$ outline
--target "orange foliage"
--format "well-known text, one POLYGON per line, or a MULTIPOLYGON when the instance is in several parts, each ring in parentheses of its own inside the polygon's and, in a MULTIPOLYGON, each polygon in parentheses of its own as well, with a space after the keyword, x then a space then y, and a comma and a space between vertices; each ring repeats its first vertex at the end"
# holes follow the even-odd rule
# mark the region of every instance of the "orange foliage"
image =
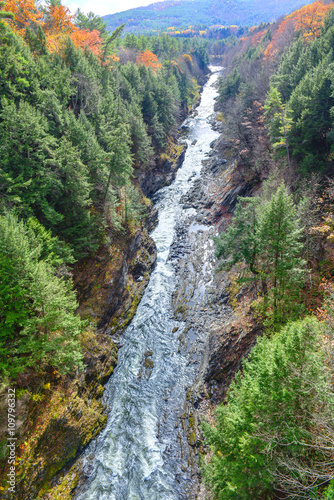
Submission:
POLYGON ((21 36, 24 36, 26 28, 31 25, 38 22, 42 18, 42 14, 37 8, 34 0, 7 0, 4 5, 3 10, 11 12, 14 14, 14 18, 7 20, 13 30, 21 36))
POLYGON ((102 50, 102 40, 99 31, 95 30, 91 31, 87 30, 81 30, 72 23, 72 20, 75 16, 71 14, 69 9, 62 5, 57 5, 55 6, 49 6, 44 27, 47 39, 48 49, 52 52, 59 52, 68 36, 70 37, 76 47, 83 49, 88 48, 98 57, 100 57, 102 50))
POLYGON ((326 5, 321 1, 317 1, 305 6, 289 15, 283 20, 266 50, 264 54, 267 59, 274 58, 281 53, 286 44, 291 40, 291 34, 297 31, 302 31, 304 41, 308 42, 319 36, 326 16, 332 5, 326 5))
POLYGON ((96 30, 91 31, 87 30, 80 30, 75 27, 75 29, 70 36, 76 47, 82 48, 83 49, 87 48, 92 51, 95 56, 100 57, 102 53, 102 40, 100 36, 100 32, 96 30))
POLYGON ((46 23, 44 24, 44 28, 46 35, 51 35, 56 34, 67 32, 72 32, 74 27, 74 26, 71 20, 76 16, 70 14, 70 10, 66 7, 62 5, 57 5, 53 6, 48 7, 46 23))
POLYGON ((152 67, 155 73, 158 67, 159 69, 162 65, 160 64, 156 55, 148 50, 144 50, 146 51, 140 53, 137 57, 136 60, 136 64, 138 65, 143 64, 148 67, 152 67))
POLYGON ((252 45, 255 45, 261 42, 266 32, 265 30, 262 30, 260 31, 252 37, 252 45))
POLYGON ((317 1, 311 4, 306 5, 300 9, 287 17, 293 19, 296 31, 301 30, 303 34, 303 39, 308 41, 312 40, 320 35, 321 28, 324 24, 324 20, 329 11, 332 6, 330 5, 326 5, 321 1, 317 1))
POLYGON ((108 67, 109 70, 113 64, 114 63, 118 62, 120 59, 119 57, 114 54, 110 55, 109 55, 105 58, 105 62, 100 63, 104 66, 108 67))
MULTIPOLYGON (((93 52, 93 54, 100 58, 102 51, 102 41, 99 31, 95 30, 91 31, 87 30, 81 30, 74 25, 72 20, 75 16, 71 14, 69 9, 62 5, 49 5, 43 19, 43 13, 38 10, 35 4, 35 0, 6 0, 3 9, 14 13, 14 18, 7 21, 15 32, 24 37, 25 31, 27 27, 35 23, 39 23, 43 28, 46 35, 47 45, 50 52, 55 52, 59 53, 64 45, 66 38, 70 37, 77 48, 85 49, 87 48, 93 52)), ((118 56, 111 56, 115 62, 118 56)))
MULTIPOLYGON (((177 68, 180 73, 183 73, 183 71, 180 66, 178 62, 174 60, 171 60, 171 65, 177 68)), ((181 60, 181 58, 178 59, 181 60)))
POLYGON ((273 59, 280 54, 284 50, 285 46, 291 42, 294 35, 294 25, 292 20, 287 18, 282 21, 274 35, 271 41, 268 45, 264 53, 265 59, 273 59))

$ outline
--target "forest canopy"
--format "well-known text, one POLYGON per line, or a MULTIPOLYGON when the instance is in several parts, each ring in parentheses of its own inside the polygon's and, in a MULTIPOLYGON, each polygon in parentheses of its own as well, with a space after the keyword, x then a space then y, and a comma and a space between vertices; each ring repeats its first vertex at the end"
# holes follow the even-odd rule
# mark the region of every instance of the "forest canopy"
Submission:
POLYGON ((196 40, 184 42, 169 38, 129 37, 121 41, 122 25, 110 33, 101 18, 91 13, 86 15, 79 11, 74 15, 58 0, 49 0, 43 7, 31 0, 6 1, 0 3, 0 210, 1 217, 0 252, 2 263, 0 274, 0 289, 2 337, 1 366, 2 375, 13 375, 36 362, 36 355, 46 363, 66 366, 69 351, 73 348, 73 363, 81 363, 78 335, 83 326, 75 312, 77 306, 68 268, 74 261, 90 255, 115 234, 124 239, 141 224, 146 205, 135 183, 135 174, 152 166, 175 135, 181 119, 198 97, 198 80, 207 69, 208 57, 206 47, 196 40), (11 253, 20 237, 24 243, 20 250, 22 254, 11 253), (8 352, 13 350, 15 363, 9 363, 8 352), (17 256, 11 264, 12 255, 17 256), (55 312, 58 306, 58 320, 55 312))
POLYGON ((251 188, 256 196, 239 197, 233 216, 221 224, 223 230, 216 240, 217 256, 220 260, 221 268, 230 270, 231 294, 237 289, 239 294, 230 301, 235 317, 243 315, 238 308, 238 296, 247 312, 247 326, 241 325, 241 339, 252 326, 262 331, 254 346, 250 346, 224 400, 217 406, 214 421, 203 422, 203 430, 209 449, 203 463, 203 474, 214 499, 299 498, 310 500, 328 500, 334 498, 333 440, 334 436, 333 405, 333 300, 333 240, 334 215, 333 192, 333 55, 334 11, 332 2, 316 1, 271 24, 254 27, 238 40, 228 42, 218 55, 226 69, 220 78, 218 112, 224 139, 224 154, 231 156, 235 163, 234 182, 251 188))

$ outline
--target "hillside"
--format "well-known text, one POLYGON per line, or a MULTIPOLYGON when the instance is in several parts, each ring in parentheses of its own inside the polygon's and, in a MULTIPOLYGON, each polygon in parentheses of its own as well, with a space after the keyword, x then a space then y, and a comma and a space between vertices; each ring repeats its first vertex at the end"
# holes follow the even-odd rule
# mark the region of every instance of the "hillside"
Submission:
POLYGON ((222 340, 212 359, 207 388, 208 394, 220 401, 211 414, 207 410, 202 428, 208 453, 202 469, 204 479, 214 499, 234 500, 293 499, 334 500, 334 484, 333 443, 334 439, 333 354, 334 219, 333 160, 334 59, 332 50, 334 37, 334 3, 317 1, 268 26, 250 30, 248 35, 226 45, 221 64, 224 68, 219 83, 219 95, 216 107, 218 127, 222 134, 214 145, 218 158, 205 166, 217 175, 206 202, 208 216, 220 227, 220 234, 215 240, 221 266, 220 283, 228 282, 229 300, 235 318, 224 324, 216 337, 222 340), (248 195, 238 199, 234 213, 230 218, 226 192, 227 180, 239 190, 244 189, 248 195), (263 331, 248 354, 245 350, 253 341, 255 329, 263 331), (238 358, 242 369, 236 374, 232 367, 238 358))
POLYGON ((271 22, 299 7, 308 3, 304 0, 281 0, 269 0, 265 3, 260 0, 231 0, 227 2, 222 2, 218 0, 177 0, 155 3, 145 7, 141 7, 110 15, 104 16, 104 20, 108 23, 108 29, 114 29, 122 23, 126 23, 125 31, 132 33, 146 33, 154 31, 164 31, 169 27, 186 28, 190 25, 195 26, 227 25, 250 26, 264 22, 271 22))

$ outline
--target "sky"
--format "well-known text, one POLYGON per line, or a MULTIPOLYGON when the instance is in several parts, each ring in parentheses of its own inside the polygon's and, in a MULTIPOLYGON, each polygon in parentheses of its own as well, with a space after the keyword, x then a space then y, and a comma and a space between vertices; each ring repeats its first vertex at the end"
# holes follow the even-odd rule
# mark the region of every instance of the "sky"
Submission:
POLYGON ((63 0, 62 4, 70 9, 73 14, 79 7, 83 12, 87 13, 91 11, 98 15, 102 16, 107 14, 111 14, 142 6, 148 5, 156 2, 160 0, 63 0))

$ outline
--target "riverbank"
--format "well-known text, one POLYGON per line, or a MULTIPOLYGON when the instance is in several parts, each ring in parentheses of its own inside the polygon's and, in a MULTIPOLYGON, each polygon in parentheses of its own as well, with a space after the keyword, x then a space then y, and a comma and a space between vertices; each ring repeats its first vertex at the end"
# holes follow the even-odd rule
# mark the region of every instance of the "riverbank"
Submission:
MULTIPOLYGON (((180 415, 180 426, 184 438, 189 445, 184 466, 191 469, 191 484, 186 495, 187 500, 203 500, 209 495, 201 481, 201 476, 198 464, 200 456, 204 450, 202 441, 201 424, 202 419, 211 420, 215 406, 223 400, 230 383, 240 367, 243 357, 247 355, 261 333, 261 327, 255 323, 250 307, 251 301, 255 299, 255 290, 250 286, 235 285, 236 271, 220 271, 215 256, 213 237, 227 226, 236 204, 238 196, 249 196, 256 186, 240 178, 236 165, 236 156, 222 135, 212 143, 212 149, 204 161, 200 177, 195 182, 193 187, 182 199, 183 207, 192 213, 179 222, 171 249, 170 257, 176 268, 176 285, 173 294, 173 305, 175 317, 186 324, 179 347, 187 354, 190 363, 197 363, 199 369, 195 383, 188 389, 186 402, 180 415)), ((213 114, 210 120, 215 128, 220 128, 220 123, 213 114)))

